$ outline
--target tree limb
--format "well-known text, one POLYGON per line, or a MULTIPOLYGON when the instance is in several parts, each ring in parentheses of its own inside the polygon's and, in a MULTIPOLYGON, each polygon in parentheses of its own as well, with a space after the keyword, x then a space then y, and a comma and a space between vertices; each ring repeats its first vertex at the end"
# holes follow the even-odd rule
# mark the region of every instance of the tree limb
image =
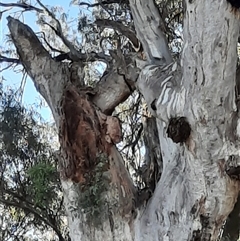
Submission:
MULTIPOLYGON (((50 59, 52 58, 51 57, 45 48, 44 48, 39 40, 30 27, 24 24, 18 20, 8 16, 7 18, 10 31, 12 39, 16 47, 17 51, 17 52, 24 67, 31 78, 33 79, 37 89, 40 89, 40 82, 36 81, 36 77, 39 78, 42 72, 42 70, 36 67, 34 62, 43 58, 45 63, 47 61, 53 63, 54 65, 54 61, 50 59), (36 61, 31 61, 34 59, 36 61)), ((39 92, 43 95, 47 102, 49 101, 48 98, 47 94, 44 90, 39 92)))
POLYGON ((115 61, 114 67, 111 71, 101 78, 101 79, 97 84, 96 88, 98 89, 97 94, 93 98, 93 102, 106 114, 110 115, 115 107, 127 99, 135 89, 135 84, 139 75, 140 70, 135 66, 135 62, 136 56, 127 56, 123 57, 122 53, 111 51, 110 52, 115 61))
POLYGON ((40 33, 44 36, 41 36, 41 37, 50 49, 51 51, 56 52, 63 54, 64 52, 64 51, 57 49, 53 47, 49 44, 47 40, 44 32, 42 32, 40 33))
POLYGON ((48 25, 56 34, 56 35, 60 37, 64 44, 69 48, 71 55, 73 55, 74 56, 70 57, 74 59, 74 57, 77 58, 75 57, 79 58, 79 52, 65 36, 64 36, 60 22, 56 18, 52 12, 48 10, 48 8, 41 3, 40 0, 37 0, 38 3, 47 13, 56 23, 56 28, 55 28, 49 24, 45 22, 44 23, 48 25))
POLYGON ((34 10, 40 13, 43 13, 43 10, 28 4, 24 3, 1 3, 0 1, 0 6, 5 7, 17 7, 22 8, 26 11, 30 11, 34 10))
POLYGON ((85 5, 89 7, 87 8, 91 7, 94 7, 104 5, 117 3, 120 4, 129 4, 129 0, 110 0, 108 1, 100 1, 102 2, 92 4, 84 2, 80 3, 79 2, 79 6, 83 6, 85 5))
MULTIPOLYGON (((54 115, 56 112, 62 97, 64 87, 70 80, 70 70, 68 64, 56 62, 49 54, 43 46, 31 28, 18 20, 9 16, 7 19, 11 35, 15 46, 20 57, 21 62, 29 75, 33 80, 38 92, 45 98, 54 115), (45 73, 43 76, 42 68, 45 68, 45 73), (55 95, 49 93, 54 89, 55 95)), ((118 73, 116 70, 106 75, 98 82, 96 88, 97 92, 92 101, 105 113, 111 113, 117 105, 127 99, 134 89, 134 84, 139 74, 139 70, 134 64, 136 56, 129 56, 126 66, 127 73, 118 73)), ((100 53, 94 53, 83 55, 78 52, 78 58, 77 60, 81 62, 81 58, 86 57, 85 60, 90 61, 99 58, 106 59, 108 62, 112 58, 100 53)), ((57 58, 60 59, 68 56, 66 55, 57 58)), ((58 127, 57 117, 56 120, 56 124, 58 127)))
POLYGON ((31 212, 31 213, 44 223, 49 226, 55 231, 59 238, 59 240, 64 241, 64 239, 60 231, 53 222, 49 220, 44 217, 32 207, 28 206, 27 206, 22 202, 14 202, 4 199, 1 196, 0 198, 0 202, 8 206, 11 206, 23 209, 25 211, 31 212))
POLYGON ((125 81, 124 76, 119 75, 117 72, 112 72, 103 77, 101 80, 97 85, 97 90, 98 90, 97 94, 93 97, 93 101, 105 114, 110 115, 114 110, 116 106, 124 101, 129 97, 132 92, 129 88, 125 81))
POLYGON ((130 5, 137 35, 138 39, 139 39, 143 46, 144 51, 146 55, 147 59, 150 63, 157 64, 165 62, 167 64, 172 63, 172 58, 171 53, 169 49, 167 41, 161 29, 162 24, 162 20, 160 16, 159 12, 153 0, 145 1, 147 0, 130 0, 130 5))
POLYGON ((21 61, 19 59, 13 58, 9 58, 5 56, 1 55, 0 56, 0 63, 4 62, 17 64, 21 64, 21 61))

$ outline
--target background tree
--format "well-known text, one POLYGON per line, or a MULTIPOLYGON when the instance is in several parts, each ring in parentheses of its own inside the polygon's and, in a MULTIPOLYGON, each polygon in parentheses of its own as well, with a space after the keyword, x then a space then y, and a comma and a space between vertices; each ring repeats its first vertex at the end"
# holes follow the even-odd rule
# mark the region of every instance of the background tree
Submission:
MULTIPOLYGON (((8 16, 8 25, 19 59, 2 56, 2 60, 22 64, 52 111, 59 134, 61 153, 58 158, 65 205, 72 240, 161 240, 215 240, 219 237, 220 229, 236 203, 239 190, 238 172, 239 156, 238 83, 236 86, 237 45, 239 30, 239 22, 236 16, 239 7, 236 1, 168 1, 134 0, 124 1, 102 1, 89 4, 73 1, 71 3, 95 8, 94 13, 95 18, 80 17, 78 26, 79 36, 70 39, 66 30, 65 17, 61 18, 55 9, 50 10, 38 0, 37 7, 26 3, 10 4, 29 10, 37 12, 41 26, 46 26, 53 32, 48 32, 49 41, 45 38, 41 42, 31 28, 14 18, 8 16), (148 108, 143 104, 139 109, 142 116, 144 135, 145 163, 131 167, 144 182, 139 191, 135 180, 131 178, 115 145, 121 141, 122 135, 119 120, 112 115, 119 104, 124 102, 130 95, 137 101, 133 94, 135 90, 141 94, 148 108), (85 72, 91 73, 90 68, 106 69, 100 80, 89 83, 85 72), (51 47, 51 40, 60 45, 59 49, 51 47), (50 55, 52 51, 60 55, 50 55), (55 42, 53 36, 59 37, 55 42)), ((131 142, 131 154, 135 154, 135 144, 131 142)), ((137 140, 142 140, 138 136, 132 135, 137 140)), ((139 117, 135 115, 134 122, 139 117)))
POLYGON ((1 117, 0 126, 1 134, 0 143, 1 147, 0 152, 1 159, 0 166, 0 181, 1 189, 0 194, 1 224, 0 237, 2 241, 9 240, 68 240, 68 232, 66 226, 66 220, 62 204, 63 199, 60 184, 59 177, 56 166, 56 157, 54 157, 54 133, 52 127, 43 122, 34 110, 28 110, 22 106, 19 101, 20 93, 9 89, 4 89, 1 85, 0 119, 1 117), (52 146, 49 145, 50 139, 52 146))

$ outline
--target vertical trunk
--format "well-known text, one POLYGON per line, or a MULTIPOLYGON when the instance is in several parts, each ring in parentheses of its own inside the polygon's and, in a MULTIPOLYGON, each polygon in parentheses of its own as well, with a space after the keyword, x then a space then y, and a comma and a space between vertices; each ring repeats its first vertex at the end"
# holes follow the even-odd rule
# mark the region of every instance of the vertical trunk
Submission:
POLYGON ((186 1, 186 15, 184 23, 184 49, 182 55, 182 70, 175 64, 164 67, 160 66, 148 66, 143 69, 138 80, 138 88, 143 94, 152 112, 158 119, 158 129, 163 161, 163 172, 154 194, 143 214, 138 217, 139 223, 136 227, 136 240, 182 240, 216 240, 221 227, 234 206, 239 192, 239 183, 228 176, 225 170, 228 165, 232 165, 232 158, 239 164, 239 143, 236 134, 236 120, 235 89, 235 75, 237 56, 236 52, 239 24, 226 1, 186 1), (180 72, 182 73, 182 80, 179 80, 180 72))

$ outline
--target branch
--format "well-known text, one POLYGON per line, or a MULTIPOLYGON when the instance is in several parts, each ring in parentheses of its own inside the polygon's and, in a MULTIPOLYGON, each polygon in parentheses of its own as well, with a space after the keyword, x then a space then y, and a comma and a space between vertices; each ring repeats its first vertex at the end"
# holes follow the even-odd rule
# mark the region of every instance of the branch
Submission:
POLYGON ((51 61, 51 58, 49 54, 45 48, 44 48, 39 40, 30 27, 24 24, 18 20, 8 16, 7 18, 8 22, 8 26, 10 30, 11 35, 14 45, 15 45, 21 61, 30 76, 34 79, 36 75, 40 74, 43 70, 37 70, 37 69, 33 67, 34 63, 34 61, 29 61, 32 60, 39 60, 44 58, 49 61, 51 61))
POLYGON ((103 19, 99 19, 95 21, 95 23, 97 26, 101 26, 107 28, 111 28, 117 30, 122 34, 126 36, 132 43, 134 47, 135 48, 140 49, 141 44, 140 43, 134 32, 120 22, 112 21, 114 20, 103 19))
POLYGON ((121 74, 116 71, 112 71, 104 76, 102 78, 97 84, 96 88, 97 90, 97 94, 93 96, 93 101, 101 110, 103 112, 108 115, 111 115, 115 108, 117 106, 121 103, 125 101, 132 93, 135 89, 135 83, 138 77, 139 73, 139 69, 137 68, 132 64, 133 65, 129 65, 126 69, 127 73, 121 74))
POLYGON ((130 5, 137 35, 138 38, 142 45, 148 61, 153 64, 157 64, 165 62, 167 65, 173 61, 168 45, 166 38, 163 33, 161 29, 163 25, 163 23, 156 5, 155 6, 154 0, 148 0, 150 1, 142 0, 130 0, 130 5))
POLYGON ((0 198, 0 202, 8 206, 11 206, 22 209, 23 210, 32 213, 36 218, 40 220, 44 223, 49 226, 55 231, 59 238, 59 240, 64 241, 64 239, 60 231, 52 221, 53 220, 49 220, 44 217, 39 213, 32 207, 27 206, 22 202, 14 202, 4 199, 1 196, 0 198))
POLYGON ((49 24, 45 22, 44 23, 48 25, 56 34, 56 35, 60 37, 64 44, 69 48, 71 55, 74 55, 70 58, 74 59, 74 57, 77 58, 75 57, 79 58, 79 52, 71 43, 64 35, 62 29, 60 22, 58 21, 52 12, 48 10, 48 8, 43 5, 39 0, 37 0, 38 3, 47 13, 56 23, 56 28, 55 28, 49 24))
MULTIPOLYGON (((92 52, 90 53, 79 53, 78 60, 79 61, 88 62, 92 62, 101 60, 107 64, 111 61, 111 57, 104 54, 105 53, 100 53, 92 52)), ((54 60, 59 61, 65 60, 65 59, 74 61, 76 59, 73 59, 71 53, 69 52, 65 53, 63 53, 55 57, 54 56, 54 60)))
MULTIPOLYGON (((46 100, 53 113, 57 127, 58 125, 58 108, 66 83, 70 81, 69 76, 70 76, 70 72, 68 64, 60 63, 55 61, 44 48, 32 29, 18 20, 8 16, 8 24, 14 45, 16 46, 21 62, 29 75, 33 80, 37 90, 46 100)), ((123 73, 120 73, 116 70, 104 76, 97 84, 96 88, 97 92, 92 101, 105 113, 111 113, 117 105, 127 99, 134 90, 135 88, 134 84, 139 74, 139 69, 135 65, 136 56, 130 56, 129 54, 127 63, 123 73)), ((97 58, 102 58, 102 60, 111 61, 111 57, 107 56, 102 53, 96 53, 84 54, 78 53, 78 60, 83 61, 83 56, 85 61, 97 60, 97 58)), ((69 57, 67 52, 65 55, 56 57, 59 60, 69 57)))
POLYGON ((34 10, 40 13, 43 13, 43 10, 35 7, 31 5, 24 3, 1 3, 0 1, 0 6, 5 7, 17 7, 22 8, 26 11, 30 11, 34 10))
POLYGON ((64 52, 64 51, 57 49, 53 47, 49 44, 47 40, 44 32, 42 32, 40 33, 44 36, 40 36, 44 41, 50 49, 51 51, 56 52, 63 54, 64 52))
POLYGON ((62 63, 61 64, 53 60, 46 49, 43 46, 31 28, 18 20, 13 18, 9 16, 7 17, 9 30, 10 30, 11 37, 15 46, 21 62, 28 74, 32 79, 38 92, 42 95, 50 107, 54 114, 55 112, 61 97, 60 93, 63 91, 63 87, 69 79, 67 75, 69 72, 67 65, 62 63), (49 94, 53 87, 58 94, 53 96, 49 94))
POLYGON ((17 64, 21 64, 21 61, 19 59, 13 58, 9 58, 5 56, 1 55, 0 56, 0 63, 4 62, 17 64))
POLYGON ((121 4, 129 4, 129 0, 110 0, 108 1, 103 1, 98 3, 90 4, 85 2, 79 3, 79 6, 83 6, 85 5, 89 7, 87 8, 91 7, 94 7, 104 5, 112 4, 116 3, 121 4))

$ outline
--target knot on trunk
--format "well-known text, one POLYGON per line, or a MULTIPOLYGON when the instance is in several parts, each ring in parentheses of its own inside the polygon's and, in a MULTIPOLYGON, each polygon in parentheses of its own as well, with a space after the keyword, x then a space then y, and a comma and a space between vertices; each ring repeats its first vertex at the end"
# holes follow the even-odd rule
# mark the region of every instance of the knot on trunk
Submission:
POLYGON ((233 8, 238 9, 240 8, 240 1, 238 0, 227 0, 227 2, 229 2, 233 8))
POLYGON ((172 139, 174 143, 182 143, 186 142, 189 137, 191 132, 191 128, 190 125, 185 117, 178 117, 174 118, 171 118, 167 129, 167 133, 168 137, 172 139))
POLYGON ((236 166, 238 167, 231 167, 227 170, 226 171, 227 175, 231 178, 236 180, 240 180, 240 166, 236 166))

